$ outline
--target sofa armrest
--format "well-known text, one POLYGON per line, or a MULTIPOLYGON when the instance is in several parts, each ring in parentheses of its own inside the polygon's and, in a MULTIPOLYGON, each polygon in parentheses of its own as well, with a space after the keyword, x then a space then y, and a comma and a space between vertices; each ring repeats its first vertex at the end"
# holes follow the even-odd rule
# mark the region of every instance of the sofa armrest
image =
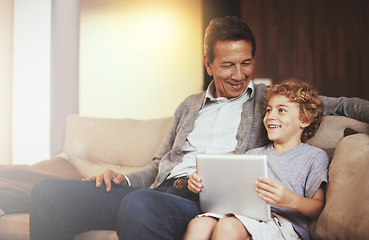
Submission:
POLYGON ((81 179, 82 177, 78 171, 74 167, 74 166, 65 159, 56 157, 49 160, 42 161, 31 166, 27 165, 0 165, 0 211, 6 214, 11 213, 17 213, 28 212, 28 205, 32 187, 38 182, 44 179, 51 178, 81 179))
POLYGON ((333 239, 369 239, 369 207, 368 203, 369 195, 369 183, 368 179, 369 159, 369 135, 363 134, 356 134, 345 137, 337 146, 329 170, 329 184, 327 189, 326 204, 319 218, 311 227, 311 234, 314 239, 322 239, 326 240, 333 239))

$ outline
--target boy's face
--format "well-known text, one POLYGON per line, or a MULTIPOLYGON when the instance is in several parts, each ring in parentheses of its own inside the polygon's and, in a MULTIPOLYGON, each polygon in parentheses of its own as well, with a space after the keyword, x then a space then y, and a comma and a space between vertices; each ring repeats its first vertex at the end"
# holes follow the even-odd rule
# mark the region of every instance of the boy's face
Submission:
POLYGON ((277 94, 271 97, 266 108, 266 113, 263 122, 268 134, 268 138, 276 144, 281 144, 287 147, 294 147, 301 143, 301 137, 303 130, 310 124, 302 122, 300 118, 300 114, 299 105, 290 101, 286 96, 277 94))

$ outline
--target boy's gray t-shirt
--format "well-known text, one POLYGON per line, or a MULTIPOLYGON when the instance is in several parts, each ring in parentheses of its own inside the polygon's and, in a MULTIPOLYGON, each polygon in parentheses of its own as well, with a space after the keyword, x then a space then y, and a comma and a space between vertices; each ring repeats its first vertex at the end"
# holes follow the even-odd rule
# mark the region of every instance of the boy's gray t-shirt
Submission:
MULTIPOLYGON (((302 143, 300 145, 282 154, 278 154, 271 144, 267 146, 249 150, 246 154, 263 154, 267 155, 268 169, 268 176, 269 178, 282 184, 294 192, 304 197, 311 198, 315 193, 322 183, 328 183, 328 172, 329 160, 326 152, 316 147, 302 143)), ((271 206, 271 211, 276 213, 290 220, 295 230, 299 234, 305 239, 310 239, 309 228, 309 218, 291 209, 271 206)))

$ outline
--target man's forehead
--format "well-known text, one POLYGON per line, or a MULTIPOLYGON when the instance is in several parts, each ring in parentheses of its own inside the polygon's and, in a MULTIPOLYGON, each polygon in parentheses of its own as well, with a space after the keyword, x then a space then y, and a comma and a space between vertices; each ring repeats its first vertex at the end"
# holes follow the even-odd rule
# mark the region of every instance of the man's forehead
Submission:
POLYGON ((247 58, 252 58, 252 49, 251 44, 246 42, 247 41, 224 41, 220 42, 217 42, 214 46, 214 52, 216 57, 216 55, 220 55, 223 57, 244 56, 245 60, 247 58))

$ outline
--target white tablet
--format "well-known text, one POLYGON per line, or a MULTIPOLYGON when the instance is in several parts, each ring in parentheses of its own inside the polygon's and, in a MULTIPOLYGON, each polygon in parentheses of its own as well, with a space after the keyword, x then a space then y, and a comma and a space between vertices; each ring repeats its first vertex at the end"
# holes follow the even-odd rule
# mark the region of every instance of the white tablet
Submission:
POLYGON ((263 155, 233 154, 197 154, 196 157, 198 174, 202 180, 203 188, 199 194, 201 211, 221 214, 234 213, 258 220, 267 221, 270 219, 270 205, 260 198, 255 190, 256 187, 255 182, 261 175, 267 177, 267 157, 263 155))

